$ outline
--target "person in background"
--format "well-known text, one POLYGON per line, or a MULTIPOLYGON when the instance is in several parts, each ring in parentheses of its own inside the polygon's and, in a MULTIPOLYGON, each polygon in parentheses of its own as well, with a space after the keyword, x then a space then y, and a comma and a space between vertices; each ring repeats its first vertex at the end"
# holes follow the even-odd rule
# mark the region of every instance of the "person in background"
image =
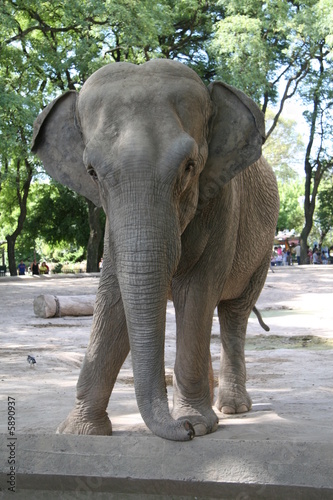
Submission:
POLYGON ((49 274, 49 266, 45 263, 47 262, 43 261, 39 268, 40 274, 49 274))
POLYGON ((276 259, 276 265, 278 266, 282 266, 283 262, 282 261, 283 257, 282 254, 282 250, 281 246, 278 246, 276 249, 277 256, 276 259))
POLYGON ((296 257, 297 261, 297 264, 300 265, 301 248, 299 242, 295 248, 296 257))
POLYGON ((308 254, 306 255, 308 255, 309 263, 312 264, 313 262, 313 251, 310 247, 308 250, 308 254))
POLYGON ((322 263, 320 257, 320 252, 314 252, 313 255, 313 264, 317 264, 317 265, 322 263))
POLYGON ((19 275, 25 275, 26 267, 26 266, 23 261, 24 260, 21 260, 19 265, 17 267, 19 275))
POLYGON ((30 267, 31 267, 32 274, 34 275, 38 275, 40 274, 39 269, 39 265, 36 260, 35 258, 34 260, 30 267))
POLYGON ((328 259, 326 254, 324 250, 322 250, 321 256, 321 260, 322 264, 328 264, 328 259))

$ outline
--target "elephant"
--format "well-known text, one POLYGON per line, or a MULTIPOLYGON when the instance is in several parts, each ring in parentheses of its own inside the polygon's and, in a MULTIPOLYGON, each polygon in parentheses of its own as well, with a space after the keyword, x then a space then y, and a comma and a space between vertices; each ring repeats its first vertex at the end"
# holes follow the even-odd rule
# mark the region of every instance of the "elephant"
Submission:
POLYGON ((211 402, 209 380, 210 339, 214 309, 218 308, 221 336, 221 363, 216 407, 228 415, 251 410, 251 399, 246 389, 246 373, 244 347, 248 318, 262 290, 269 266, 279 207, 277 184, 274 173, 262 155, 262 145, 265 139, 264 117, 258 106, 240 90, 219 81, 206 86, 194 71, 180 62, 158 59, 139 65, 124 62, 107 64, 91 75, 79 91, 68 91, 49 104, 34 121, 32 150, 42 161, 47 172, 56 180, 83 195, 105 210, 106 220, 103 269, 100 278, 89 342, 77 383, 75 407, 57 429, 57 433, 112 435, 112 426, 106 409, 120 368, 131 350, 136 400, 143 420, 152 433, 165 439, 185 441, 217 430, 219 420, 211 402), (164 356, 166 308, 168 298, 173 300, 176 314, 176 352, 173 381, 173 406, 169 409, 165 379, 164 356))

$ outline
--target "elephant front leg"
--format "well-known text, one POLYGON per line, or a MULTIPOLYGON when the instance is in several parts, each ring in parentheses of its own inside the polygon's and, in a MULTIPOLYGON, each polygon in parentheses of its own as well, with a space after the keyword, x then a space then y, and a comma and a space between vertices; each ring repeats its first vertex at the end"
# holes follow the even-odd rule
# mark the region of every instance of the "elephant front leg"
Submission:
POLYGON ((67 418, 58 428, 57 433, 76 434, 112 435, 112 427, 106 410, 108 405, 110 396, 119 371, 129 352, 129 344, 124 311, 121 297, 114 278, 110 275, 109 279, 115 283, 110 291, 110 280, 107 284, 105 260, 99 291, 97 295, 91 336, 77 385, 76 405, 67 418))
POLYGON ((173 397, 173 405, 172 416, 176 419, 188 419, 194 428, 196 436, 204 435, 215 431, 218 426, 218 418, 212 408, 212 396, 209 381, 210 359, 210 341, 211 329, 214 306, 210 307, 205 305, 205 301, 196 299, 189 291, 187 296, 182 298, 182 294, 174 299, 177 324, 177 350, 174 374, 173 397))
POLYGON ((231 414, 246 412, 250 410, 252 406, 251 398, 246 390, 246 371, 244 349, 246 332, 248 317, 245 313, 237 308, 237 301, 224 302, 226 303, 221 302, 218 307, 221 333, 221 357, 218 396, 215 405, 222 413, 231 414))

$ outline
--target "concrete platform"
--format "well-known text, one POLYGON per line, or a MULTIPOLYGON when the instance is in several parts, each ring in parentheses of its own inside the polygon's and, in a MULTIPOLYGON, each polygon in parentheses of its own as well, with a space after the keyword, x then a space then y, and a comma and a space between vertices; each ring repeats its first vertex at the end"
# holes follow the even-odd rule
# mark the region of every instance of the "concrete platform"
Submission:
MULTIPOLYGON (((296 266, 292 268, 280 268, 269 274, 258 307, 272 330, 264 334, 255 318, 250 318, 246 351, 248 389, 253 401, 253 409, 247 414, 225 416, 219 413, 220 423, 216 433, 185 443, 167 441, 152 435, 143 423, 135 401, 130 355, 120 374, 108 407, 114 430, 113 437, 65 436, 55 434, 56 427, 67 415, 73 405, 77 378, 89 336, 91 319, 66 317, 46 319, 36 318, 33 312, 33 298, 41 293, 72 295, 97 293, 98 276, 0 278, 0 358, 0 499, 97 499, 144 500, 171 499, 282 500, 333 499, 333 280, 333 266, 296 266), (15 399, 15 436, 8 434, 8 397, 15 399), (10 451, 14 451, 14 494, 10 490, 10 451), (38 364, 32 369, 26 360, 28 353, 35 356, 38 364)), ((170 383, 175 351, 175 333, 174 312, 171 302, 167 307, 166 372, 170 383)), ((214 370, 218 371, 219 359, 218 321, 214 317, 211 348, 214 370)), ((172 406, 172 388, 168 386, 169 401, 172 406)))
MULTIPOLYGON (((279 440, 224 440, 222 428, 214 434, 186 443, 180 443, 163 440, 154 436, 125 437, 57 436, 40 436, 36 435, 16 436, 16 494, 11 498, 134 498, 186 498, 217 498, 242 500, 253 499, 299 500, 316 499, 333 499, 332 456, 332 443, 312 443, 302 442, 286 443, 279 440)), ((9 438, 1 434, 1 464, 6 463, 8 454, 6 450, 9 438)), ((1 466, 0 480, 2 487, 6 482, 6 476, 1 466)))

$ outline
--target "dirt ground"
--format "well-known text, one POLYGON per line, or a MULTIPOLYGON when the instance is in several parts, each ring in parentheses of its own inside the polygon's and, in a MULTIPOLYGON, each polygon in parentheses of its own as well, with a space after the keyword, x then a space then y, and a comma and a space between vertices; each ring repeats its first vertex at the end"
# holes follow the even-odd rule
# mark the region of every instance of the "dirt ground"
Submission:
MULTIPOLYGON (((220 416, 220 425, 216 433, 227 439, 269 439, 283 433, 283 439, 295 442, 304 438, 308 441, 332 442, 333 392, 333 266, 293 266, 276 268, 268 273, 266 284, 257 305, 270 329, 268 333, 261 329, 254 315, 249 320, 246 354, 248 382, 247 386, 253 400, 253 409, 250 413, 234 416, 220 416)), ((89 295, 97 292, 98 275, 61 275, 33 277, 0 277, 0 333, 1 337, 0 400, 0 433, 7 434, 7 397, 16 398, 16 434, 54 434, 59 423, 67 416, 74 403, 76 383, 89 336, 92 317, 67 317, 43 319, 34 316, 33 299, 40 294, 67 295, 89 295), (33 355, 37 362, 33 368, 27 363, 27 355, 33 355)), ((151 434, 143 422, 137 408, 134 395, 130 355, 121 371, 108 408, 115 435, 130 434, 151 434)), ((175 318, 172 303, 167 303, 166 372, 170 381, 175 355, 175 318)), ((220 349, 218 319, 214 317, 211 348, 214 370, 218 372, 220 349)), ((172 388, 168 387, 171 405, 172 388)))

